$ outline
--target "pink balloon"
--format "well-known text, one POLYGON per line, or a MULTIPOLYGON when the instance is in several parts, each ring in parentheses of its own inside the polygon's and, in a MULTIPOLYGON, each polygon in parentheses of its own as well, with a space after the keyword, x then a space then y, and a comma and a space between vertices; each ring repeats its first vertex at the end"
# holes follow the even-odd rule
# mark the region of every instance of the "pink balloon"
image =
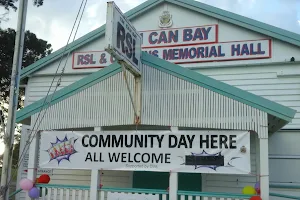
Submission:
POLYGON ((33 188, 33 181, 32 181, 28 179, 24 179, 20 180, 19 184, 21 189, 24 190, 28 191, 33 188))

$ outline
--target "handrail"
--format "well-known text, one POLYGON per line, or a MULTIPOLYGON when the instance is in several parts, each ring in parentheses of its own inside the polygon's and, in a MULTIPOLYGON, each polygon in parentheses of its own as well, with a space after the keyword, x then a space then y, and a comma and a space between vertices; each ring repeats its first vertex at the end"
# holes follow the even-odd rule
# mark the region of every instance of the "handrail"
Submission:
MULTIPOLYGON (((90 186, 69 185, 53 184, 37 184, 37 186, 43 186, 41 187, 47 186, 49 187, 50 186, 54 188, 61 187, 76 188, 80 187, 86 189, 90 187, 90 186)), ((300 185, 288 184, 270 184, 270 188, 274 188, 291 189, 300 189, 300 185)))
MULTIPOLYGON (((104 191, 121 192, 131 192, 148 193, 165 194, 167 194, 167 191, 165 190, 144 189, 134 188, 116 188, 104 187, 98 190, 104 191)), ((66 185, 48 184, 38 184, 35 186, 42 188, 61 188, 74 189, 89 190, 90 186, 71 185, 66 185)))
POLYGON ((149 189, 132 188, 107 188, 105 187, 97 190, 102 191, 119 192, 125 192, 136 193, 157 194, 167 194, 169 193, 165 190, 149 189))
MULTIPOLYGON (((167 194, 169 193, 165 190, 150 189, 130 188, 116 188, 104 187, 100 189, 97 190, 101 191, 120 192, 140 193, 144 193, 148 194, 152 193, 153 194, 167 194)), ((199 192, 178 191, 178 195, 183 195, 198 196, 217 197, 236 198, 250 198, 251 196, 239 194, 219 193, 199 192)), ((74 189, 89 190, 90 186, 70 185, 42 184, 37 184, 37 187, 46 188, 61 188, 74 189)))
POLYGON ((37 187, 46 188, 63 188, 74 189, 89 190, 90 188, 90 186, 74 185, 69 185, 53 184, 36 184, 37 187))
POLYGON ((9 198, 13 197, 14 196, 23 190, 21 189, 19 189, 14 192, 10 194, 9 193, 9 198))
POLYGON ((176 194, 180 195, 197 196, 210 197, 214 197, 231 198, 251 198, 251 195, 235 194, 229 193, 213 192, 202 192, 186 191, 178 191, 178 193, 176 194))
MULTIPOLYGON (((177 194, 179 195, 198 196, 213 197, 234 198, 242 198, 247 199, 251 197, 252 196, 240 194, 223 193, 211 192, 203 192, 183 191, 179 190, 177 194)), ((165 190, 145 189, 133 188, 115 188, 105 187, 97 190, 101 191, 120 192, 141 193, 142 193, 151 194, 149 193, 156 194, 167 194, 169 193, 165 190)), ((59 188, 72 189, 89 190, 91 186, 74 185, 70 185, 50 184, 38 184, 35 186, 42 188, 59 188)), ((285 198, 292 199, 300 200, 300 197, 282 194, 274 193, 270 193, 270 196, 277 197, 281 197, 285 198)), ((9 197, 13 196, 23 190, 20 189, 9 195, 9 197)), ((288 185, 287 188, 290 188, 291 185, 288 185)), ((273 185, 274 188, 277 185, 273 185)), ((298 189, 298 186, 294 188, 298 189)))
POLYGON ((270 196, 277 197, 281 197, 291 199, 295 199, 300 200, 300 199, 299 195, 298 197, 289 195, 274 193, 270 193, 270 196))
POLYGON ((299 185, 291 184, 276 184, 272 183, 274 184, 270 184, 270 188, 276 188, 281 189, 279 188, 286 189, 300 189, 300 185, 298 184, 299 185))

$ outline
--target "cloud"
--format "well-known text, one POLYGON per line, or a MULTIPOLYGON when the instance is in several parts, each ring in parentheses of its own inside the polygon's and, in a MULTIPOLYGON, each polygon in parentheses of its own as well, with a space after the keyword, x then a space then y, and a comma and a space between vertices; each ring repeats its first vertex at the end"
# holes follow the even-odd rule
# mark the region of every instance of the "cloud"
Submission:
POLYGON ((300 27, 300 1, 298 1, 297 8, 297 20, 299 24, 300 27))
POLYGON ((100 4, 94 3, 92 5, 88 6, 86 10, 87 14, 87 18, 92 18, 92 19, 96 17, 97 17, 98 12, 99 14, 100 4))
POLYGON ((50 33, 49 31, 50 40, 52 41, 51 44, 55 47, 62 46, 66 45, 67 41, 67 40, 69 37, 70 31, 69 27, 66 27, 64 21, 56 20, 52 20, 50 25, 49 28, 50 33))

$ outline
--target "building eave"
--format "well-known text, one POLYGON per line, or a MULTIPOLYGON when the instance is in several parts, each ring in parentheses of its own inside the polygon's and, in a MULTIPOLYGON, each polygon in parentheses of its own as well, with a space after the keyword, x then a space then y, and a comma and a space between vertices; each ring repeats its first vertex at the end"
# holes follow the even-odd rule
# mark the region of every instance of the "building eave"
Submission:
POLYGON ((17 112, 16 121, 16 123, 19 123, 28 118, 34 114, 40 112, 45 109, 46 109, 54 104, 63 100, 83 90, 114 75, 122 71, 120 65, 116 63, 113 64, 86 77, 74 83, 59 90, 52 94, 47 97, 41 99, 25 107, 17 112))

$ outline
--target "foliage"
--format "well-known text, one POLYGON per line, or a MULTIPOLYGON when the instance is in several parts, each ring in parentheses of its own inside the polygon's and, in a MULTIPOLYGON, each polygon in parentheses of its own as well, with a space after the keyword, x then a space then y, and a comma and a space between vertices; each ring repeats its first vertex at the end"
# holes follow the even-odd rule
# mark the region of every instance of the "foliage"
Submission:
POLYGON ((0 6, 4 7, 7 11, 8 10, 13 9, 15 11, 17 10, 17 6, 16 8, 15 3, 18 1, 16 0, 0 0, 0 6))
MULTIPOLYGON (((4 30, 0 28, 0 108, 3 112, 5 120, 6 122, 7 113, 7 109, 9 98, 10 85, 12 68, 13 62, 14 51, 15 39, 16 34, 15 30, 9 28, 4 30)), ((25 31, 24 44, 22 63, 22 68, 26 67, 40 59, 48 55, 52 52, 51 44, 44 40, 37 38, 35 34, 29 31, 25 31)), ((13 153, 13 164, 16 164, 18 161, 19 155, 20 138, 19 134, 15 136, 15 143, 13 153)), ((23 107, 24 90, 20 89, 18 108, 23 107)), ((20 131, 20 127, 16 127, 16 131, 20 131)), ((3 136, 3 130, 0 129, 1 136, 3 136)), ((0 163, 1 165, 2 156, 0 156, 0 163)))
MULTIPOLYGON (((3 21, 8 21, 9 19, 7 17, 9 13, 10 10, 16 11, 17 9, 17 8, 16 4, 18 0, 0 0, 0 8, 3 7, 5 11, 3 12, 5 13, 0 13, 0 24, 2 20, 3 21)), ((43 5, 44 1, 45 0, 33 0, 33 4, 38 7, 43 5)))
MULTIPOLYGON (((10 85, 10 80, 13 61, 14 51, 15 37, 16 33, 15 30, 9 28, 5 30, 0 29, 0 97, 0 101, 7 103, 8 101, 10 85)), ((24 45, 22 65, 23 68, 26 67, 40 59, 48 55, 52 52, 51 44, 44 40, 37 38, 35 34, 30 32, 26 30, 24 40, 24 45)), ((20 101, 25 91, 20 91, 20 95, 19 99, 20 101)), ((18 105, 21 106, 23 105, 18 105)))
POLYGON ((38 7, 43 5, 44 0, 34 0, 34 5, 38 7))
MULTIPOLYGON (((17 8, 15 4, 18 0, 0 0, 0 6, 4 7, 7 10, 13 9, 15 12, 17 9, 17 8)), ((38 7, 43 5, 44 0, 35 0, 33 1, 34 5, 38 7)))

